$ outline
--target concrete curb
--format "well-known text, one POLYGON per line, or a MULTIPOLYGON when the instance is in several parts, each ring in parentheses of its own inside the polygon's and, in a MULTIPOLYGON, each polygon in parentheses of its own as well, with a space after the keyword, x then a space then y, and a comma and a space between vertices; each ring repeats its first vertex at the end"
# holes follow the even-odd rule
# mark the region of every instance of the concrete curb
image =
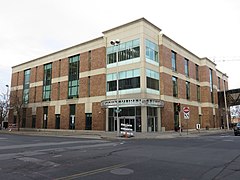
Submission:
POLYGON ((21 129, 20 131, 12 130, 13 131, 5 130, 0 130, 0 135, 1 133, 10 134, 26 135, 35 136, 43 136, 64 137, 80 138, 91 139, 107 139, 111 140, 116 139, 161 139, 182 138, 190 138, 207 135, 222 134, 220 133, 232 132, 232 130, 212 129, 214 130, 202 130, 199 132, 195 130, 188 131, 188 135, 185 131, 181 133, 181 135, 177 132, 173 131, 149 133, 134 133, 134 137, 128 138, 122 137, 118 137, 116 136, 116 132, 94 131, 74 130, 55 130, 47 129, 49 130, 43 129, 21 129))

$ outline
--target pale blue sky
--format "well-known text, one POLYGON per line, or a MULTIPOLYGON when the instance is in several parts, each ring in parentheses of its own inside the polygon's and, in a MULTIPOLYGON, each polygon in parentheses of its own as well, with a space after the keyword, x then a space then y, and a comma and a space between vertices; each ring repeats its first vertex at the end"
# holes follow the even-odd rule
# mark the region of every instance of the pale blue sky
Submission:
POLYGON ((215 60, 222 59, 239 59, 235 61, 216 62, 220 70, 227 73, 229 77, 229 88, 240 88, 240 75, 239 71, 240 63, 240 0, 173 0, 150 0, 146 1, 132 0, 123 0, 119 1, 107 0, 89 0, 85 1, 71 0, 0 0, 0 68, 0 90, 5 88, 5 84, 10 84, 11 67, 16 65, 64 48, 78 44, 97 37, 102 36, 102 32, 109 29, 128 22, 144 17, 157 26, 168 36, 195 54, 200 57, 208 57, 215 60))

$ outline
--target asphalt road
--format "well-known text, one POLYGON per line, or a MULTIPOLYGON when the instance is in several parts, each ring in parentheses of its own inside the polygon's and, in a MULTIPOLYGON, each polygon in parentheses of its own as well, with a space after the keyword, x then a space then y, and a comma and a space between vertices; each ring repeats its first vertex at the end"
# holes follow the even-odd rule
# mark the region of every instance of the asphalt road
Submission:
POLYGON ((55 179, 59 180, 68 179, 79 179, 116 180, 135 179, 139 180, 158 179, 170 180, 207 179, 220 179, 235 180, 240 179, 240 137, 233 136, 233 132, 208 136, 194 137, 182 137, 167 139, 160 139, 146 140, 134 139, 108 140, 85 139, 65 137, 32 136, 4 134, 0 134, 0 179, 6 180, 11 179, 15 180, 44 179, 55 179))

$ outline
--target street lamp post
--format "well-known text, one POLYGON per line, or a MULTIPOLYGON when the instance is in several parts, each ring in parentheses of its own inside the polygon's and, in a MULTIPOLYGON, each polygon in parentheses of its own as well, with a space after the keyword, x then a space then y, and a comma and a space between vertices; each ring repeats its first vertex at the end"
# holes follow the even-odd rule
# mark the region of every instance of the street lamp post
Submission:
POLYGON ((119 112, 119 84, 118 69, 118 53, 119 49, 118 47, 120 43, 120 40, 118 39, 114 40, 111 40, 110 44, 114 46, 117 46, 116 59, 116 68, 117 66, 116 79, 117 82, 116 87, 117 85, 116 90, 117 90, 116 95, 116 99, 117 103, 116 106, 117 104, 116 114, 117 118, 116 116, 117 120, 117 136, 120 136, 120 127, 119 114, 120 110, 119 112))
POLYGON ((224 97, 225 111, 226 118, 227 128, 229 131, 229 121, 228 116, 227 105, 226 94, 226 90, 224 80, 224 73, 223 75, 223 85, 224 97))

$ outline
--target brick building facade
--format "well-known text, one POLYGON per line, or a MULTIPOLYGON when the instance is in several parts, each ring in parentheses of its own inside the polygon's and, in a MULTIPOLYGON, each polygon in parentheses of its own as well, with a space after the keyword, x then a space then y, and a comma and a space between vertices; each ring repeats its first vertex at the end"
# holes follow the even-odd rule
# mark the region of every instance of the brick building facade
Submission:
MULTIPOLYGON (((228 90, 227 76, 215 68, 216 64, 207 58, 200 58, 165 35, 161 33, 161 29, 151 23, 143 18, 103 32, 103 36, 51 54, 12 67, 11 98, 11 107, 21 106, 20 113, 21 122, 20 126, 30 128, 67 129, 88 130, 116 131, 116 107, 120 106, 119 119, 120 123, 132 124, 134 131, 145 132, 173 130, 179 126, 179 116, 181 117, 183 129, 188 121, 188 128, 194 129, 197 123, 204 127, 216 128, 221 127, 223 123, 219 116, 217 91, 223 90, 223 83, 228 90), (185 120, 182 112, 176 113, 179 102, 182 107, 190 107, 190 120, 185 120), (121 43, 115 47, 109 43, 114 39, 120 39, 121 43), (119 91, 117 91, 117 80, 119 85, 119 91), (120 100, 116 104, 116 99, 120 100)), ((17 123, 18 115, 16 108, 11 108, 9 115, 9 123, 17 123)))

